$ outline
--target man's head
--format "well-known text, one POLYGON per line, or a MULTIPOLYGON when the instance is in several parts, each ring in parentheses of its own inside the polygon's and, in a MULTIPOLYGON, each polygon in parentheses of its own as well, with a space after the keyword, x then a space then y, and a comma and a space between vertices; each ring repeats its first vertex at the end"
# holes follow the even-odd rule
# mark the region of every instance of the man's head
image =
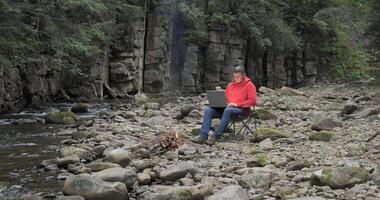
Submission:
POLYGON ((236 83, 240 83, 244 80, 245 76, 245 71, 244 67, 240 66, 235 66, 233 69, 233 79, 236 83))

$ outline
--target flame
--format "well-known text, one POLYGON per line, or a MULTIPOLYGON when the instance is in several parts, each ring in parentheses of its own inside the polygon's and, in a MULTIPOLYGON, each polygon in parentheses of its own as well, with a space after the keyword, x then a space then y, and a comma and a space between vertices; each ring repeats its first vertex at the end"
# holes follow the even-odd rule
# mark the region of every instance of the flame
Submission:
POLYGON ((176 130, 174 133, 169 131, 164 131, 163 134, 162 143, 161 141, 162 147, 169 149, 175 149, 179 147, 182 141, 181 140, 180 134, 176 130))

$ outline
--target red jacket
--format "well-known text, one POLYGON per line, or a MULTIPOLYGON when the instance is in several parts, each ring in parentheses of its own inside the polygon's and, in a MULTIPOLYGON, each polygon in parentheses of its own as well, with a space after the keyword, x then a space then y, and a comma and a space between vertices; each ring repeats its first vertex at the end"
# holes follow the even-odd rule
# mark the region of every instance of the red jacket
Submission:
POLYGON ((238 107, 245 108, 246 108, 245 111, 249 112, 251 111, 250 107, 256 105, 256 88, 255 86, 248 77, 244 77, 246 78, 240 83, 237 83, 233 80, 232 82, 228 84, 225 91, 227 104, 228 103, 236 103, 238 107))

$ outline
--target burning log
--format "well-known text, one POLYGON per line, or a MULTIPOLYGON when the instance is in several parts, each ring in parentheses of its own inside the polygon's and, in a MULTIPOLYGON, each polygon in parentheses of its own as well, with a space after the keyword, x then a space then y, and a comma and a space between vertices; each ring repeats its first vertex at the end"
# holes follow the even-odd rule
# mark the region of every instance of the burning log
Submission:
POLYGON ((163 148, 172 150, 178 148, 182 143, 181 137, 177 131, 173 132, 172 131, 168 131, 163 133, 163 137, 161 143, 161 145, 163 148))

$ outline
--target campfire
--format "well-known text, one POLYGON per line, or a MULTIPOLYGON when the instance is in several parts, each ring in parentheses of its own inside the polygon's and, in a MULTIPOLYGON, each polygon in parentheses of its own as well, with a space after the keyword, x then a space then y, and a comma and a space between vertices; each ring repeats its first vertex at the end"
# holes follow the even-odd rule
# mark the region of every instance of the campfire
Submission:
POLYGON ((177 149, 182 143, 182 141, 179 133, 176 131, 172 132, 174 131, 168 130, 170 131, 165 131, 163 134, 161 144, 162 148, 172 150, 177 149))

